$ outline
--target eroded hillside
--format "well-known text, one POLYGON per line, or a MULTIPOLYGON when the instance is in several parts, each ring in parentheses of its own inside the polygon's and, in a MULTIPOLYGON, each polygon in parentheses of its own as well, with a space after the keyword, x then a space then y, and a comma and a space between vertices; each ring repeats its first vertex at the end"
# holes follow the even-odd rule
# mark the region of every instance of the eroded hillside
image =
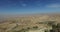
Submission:
POLYGON ((34 32, 34 31, 36 32, 37 31, 37 32, 41 32, 41 31, 44 32, 44 31, 41 30, 46 30, 49 29, 49 30, 53 28, 50 26, 48 26, 46 21, 55 21, 56 23, 60 23, 60 16, 59 15, 39 15, 39 16, 10 17, 10 18, 6 18, 5 20, 3 20, 3 22, 0 23, 0 32, 25 32, 26 31, 26 32, 34 32), (43 23, 42 23, 43 22, 43 23), (42 24, 41 23, 42 23, 42 24))

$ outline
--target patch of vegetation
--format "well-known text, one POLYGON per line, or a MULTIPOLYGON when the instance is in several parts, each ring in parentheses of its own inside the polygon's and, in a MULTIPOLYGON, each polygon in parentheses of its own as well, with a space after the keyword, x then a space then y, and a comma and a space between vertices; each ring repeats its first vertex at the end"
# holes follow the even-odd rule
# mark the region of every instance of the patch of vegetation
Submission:
POLYGON ((31 27, 27 27, 28 31, 30 28, 31 27))
MULTIPOLYGON (((52 23, 50 22, 51 23, 47 23, 52 26, 52 30, 49 31, 50 32, 60 32, 60 23, 57 23, 57 25, 53 24, 53 21, 52 23)), ((48 31, 44 31, 47 32, 48 32, 48 31)))
POLYGON ((7 32, 27 32, 29 30, 22 28, 24 29, 18 30, 13 30, 7 32))
POLYGON ((22 29, 18 32, 27 32, 29 30, 27 29, 22 29))
POLYGON ((52 25, 56 25, 56 21, 48 21, 47 24, 51 26, 52 25))
POLYGON ((35 24, 43 24, 43 22, 38 22, 35 24))
POLYGON ((38 29, 38 26, 34 26, 33 29, 38 29))

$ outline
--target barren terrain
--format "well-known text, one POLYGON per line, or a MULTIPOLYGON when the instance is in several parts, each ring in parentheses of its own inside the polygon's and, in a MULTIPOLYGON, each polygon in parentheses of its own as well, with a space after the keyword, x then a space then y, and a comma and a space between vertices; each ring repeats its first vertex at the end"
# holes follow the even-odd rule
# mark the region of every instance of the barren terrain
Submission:
MULTIPOLYGON (((29 14, 29 16, 17 17, 19 16, 15 17, 8 17, 1 21, 0 22, 0 32, 25 32, 23 31, 30 32, 35 32, 33 31, 38 32, 42 32, 40 31, 45 32, 41 30, 44 30, 51 29, 53 28, 47 25, 47 21, 55 21, 56 23, 60 23, 60 15, 58 13, 57 15, 53 14, 54 15, 38 15, 30 16, 29 14), (46 21, 46 24, 40 24, 40 22, 44 22, 45 23, 46 21)), ((0 20, 1 20, 1 19, 0 18, 0 20)))

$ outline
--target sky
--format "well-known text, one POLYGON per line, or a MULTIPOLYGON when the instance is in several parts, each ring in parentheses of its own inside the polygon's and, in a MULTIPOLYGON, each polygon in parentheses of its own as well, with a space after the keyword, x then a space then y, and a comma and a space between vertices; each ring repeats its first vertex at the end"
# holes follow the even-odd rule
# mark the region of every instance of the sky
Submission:
POLYGON ((0 14, 28 14, 41 13, 49 13, 58 12, 56 13, 60 12, 60 0, 0 0, 0 14))

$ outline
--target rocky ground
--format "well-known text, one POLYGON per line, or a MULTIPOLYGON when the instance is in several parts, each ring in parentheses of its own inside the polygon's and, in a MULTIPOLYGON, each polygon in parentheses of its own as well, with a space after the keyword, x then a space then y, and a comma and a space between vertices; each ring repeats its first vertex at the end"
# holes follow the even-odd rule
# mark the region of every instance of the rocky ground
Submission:
POLYGON ((46 24, 49 24, 47 22, 51 23, 49 22, 52 21, 53 23, 53 21, 57 23, 60 23, 60 15, 39 15, 37 16, 33 15, 35 16, 30 16, 18 17, 13 17, 7 18, 1 22, 0 23, 0 32, 45 32, 43 31, 52 29, 52 27, 46 24))

